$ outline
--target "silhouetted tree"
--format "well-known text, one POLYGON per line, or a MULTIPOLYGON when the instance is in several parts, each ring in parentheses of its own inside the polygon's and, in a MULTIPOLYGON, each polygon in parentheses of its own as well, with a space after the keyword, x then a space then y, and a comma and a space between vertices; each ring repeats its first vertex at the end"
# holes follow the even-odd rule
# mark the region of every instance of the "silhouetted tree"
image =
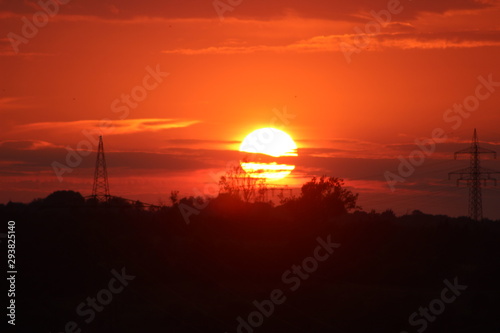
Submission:
POLYGON ((174 205, 178 202, 179 198, 179 191, 177 190, 172 190, 170 195, 170 199, 172 203, 172 205, 174 205))
POLYGON ((78 192, 73 191, 69 190, 67 191, 63 190, 54 192, 49 195, 43 200, 43 205, 48 206, 67 207, 80 206, 84 205, 85 201, 82 195, 78 192))
POLYGON ((241 198, 245 202, 256 201, 260 201, 264 196, 266 188, 266 179, 253 176, 245 171, 239 163, 227 170, 226 175, 220 177, 219 185, 221 193, 224 193, 241 198))
POLYGON ((323 216, 337 216, 358 209, 357 203, 358 195, 345 188, 343 179, 332 177, 323 176, 319 178, 313 176, 312 180, 304 184, 301 189, 301 195, 297 198, 293 198, 287 201, 287 205, 296 205, 309 215, 314 217, 323 216))
POLYGON ((119 197, 111 197, 105 204, 105 205, 113 207, 128 208, 132 207, 132 206, 126 199, 119 197))
POLYGON ((396 216, 393 210, 392 209, 388 209, 386 210, 379 215, 384 219, 391 220, 395 219, 396 216))
MULTIPOLYGON (((237 330, 237 317, 243 315, 246 319, 252 305, 249 300, 267 298, 281 275, 284 290, 295 308, 280 308, 280 318, 300 327, 282 326, 282 321, 267 321, 265 332, 299 332, 301 327, 307 327, 309 332, 335 331, 336 326, 354 332, 368 332, 375 327, 377 332, 398 332, 408 327, 407 316, 440 295, 444 280, 470 286, 435 322, 429 324, 429 332, 498 332, 498 293, 500 245, 500 221, 488 221, 478 224, 465 217, 453 218, 442 215, 430 215, 419 211, 397 217, 390 209, 380 213, 359 211, 338 216, 327 223, 319 223, 341 212, 355 210, 357 196, 348 190, 341 179, 322 177, 313 179, 305 184, 299 197, 277 207, 262 203, 245 203, 239 197, 223 194, 212 200, 201 197, 181 198, 176 205, 187 204, 198 210, 190 216, 193 223, 187 224, 179 209, 146 211, 121 197, 112 200, 128 207, 118 209, 111 203, 87 204, 73 209, 63 206, 40 206, 40 200, 30 204, 14 203, 0 204, 0 218, 4 221, 14 220, 21 244, 15 251, 24 270, 18 277, 22 292, 16 295, 23 305, 23 312, 33 320, 19 322, 20 332, 60 331, 78 304, 107 286, 113 269, 137 276, 95 321, 84 327, 93 332, 157 332, 159 327, 167 331, 225 332, 237 330), (327 256, 329 240, 342 245, 326 260, 316 262, 319 268, 302 278, 316 255, 327 256), (293 280, 301 282, 300 289, 292 295, 288 290, 293 280), (188 321, 191 326, 180 330, 178 317, 188 321), (176 296, 190 298, 178 302, 171 299, 173 290, 176 296), (296 315, 315 312, 315 319, 296 315), (284 271, 292 280, 284 281, 284 271), (197 304, 200 309, 193 310, 192 304, 197 304), (252 297, 234 297, 248 294, 252 297)), ((81 202, 81 197, 77 192, 63 191, 43 199, 42 203, 81 202)), ((4 233, 0 238, 3 247, 6 242, 4 233)))

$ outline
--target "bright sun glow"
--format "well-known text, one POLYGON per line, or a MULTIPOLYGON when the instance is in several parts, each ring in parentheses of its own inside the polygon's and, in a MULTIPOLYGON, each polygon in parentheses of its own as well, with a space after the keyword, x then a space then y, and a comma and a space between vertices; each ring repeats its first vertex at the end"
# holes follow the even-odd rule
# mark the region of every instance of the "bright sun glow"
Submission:
POLYGON ((295 167, 294 165, 284 164, 279 164, 276 162, 264 162, 259 159, 257 154, 261 154, 277 158, 282 157, 288 157, 297 156, 297 146, 291 137, 286 133, 280 130, 273 128, 261 128, 249 134, 243 141, 240 147, 241 152, 249 153, 249 157, 253 160, 246 160, 241 162, 241 166, 247 173, 253 177, 264 178, 271 180, 277 180, 288 176, 295 167))

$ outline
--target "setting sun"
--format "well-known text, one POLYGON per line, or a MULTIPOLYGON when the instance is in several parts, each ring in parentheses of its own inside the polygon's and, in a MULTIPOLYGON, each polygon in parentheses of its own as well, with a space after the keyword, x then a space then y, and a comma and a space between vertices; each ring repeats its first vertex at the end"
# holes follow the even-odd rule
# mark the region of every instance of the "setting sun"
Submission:
POLYGON ((293 157, 297 156, 297 146, 291 136, 280 130, 273 128, 261 128, 247 135, 240 146, 240 152, 247 153, 241 163, 242 168, 251 176, 258 178, 265 178, 269 180, 279 180, 289 175, 296 166, 284 163, 278 163, 276 160, 281 157, 293 157))

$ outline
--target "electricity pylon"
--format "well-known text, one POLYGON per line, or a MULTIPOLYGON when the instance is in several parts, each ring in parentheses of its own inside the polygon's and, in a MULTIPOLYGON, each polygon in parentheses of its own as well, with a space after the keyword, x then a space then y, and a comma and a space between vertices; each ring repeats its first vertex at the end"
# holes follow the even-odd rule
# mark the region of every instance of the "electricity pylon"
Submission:
POLYGON ((108 178, 103 145, 102 136, 100 136, 99 139, 98 151, 97 156, 94 176, 94 180, 92 194, 93 198, 99 201, 103 201, 107 202, 110 197, 108 178))
POLYGON ((475 221, 480 221, 483 219, 481 182, 486 186, 489 180, 492 180, 496 187, 496 179, 491 177, 491 175, 500 173, 495 171, 483 168, 480 165, 480 154, 492 154, 495 159, 496 157, 496 152, 492 150, 486 149, 479 146, 476 129, 474 129, 473 139, 470 147, 459 151, 455 153, 455 160, 459 155, 466 154, 472 155, 470 157, 470 167, 449 173, 449 178, 450 180, 452 175, 459 175, 457 182, 457 186, 459 186, 461 181, 465 181, 469 188, 469 217, 475 221))

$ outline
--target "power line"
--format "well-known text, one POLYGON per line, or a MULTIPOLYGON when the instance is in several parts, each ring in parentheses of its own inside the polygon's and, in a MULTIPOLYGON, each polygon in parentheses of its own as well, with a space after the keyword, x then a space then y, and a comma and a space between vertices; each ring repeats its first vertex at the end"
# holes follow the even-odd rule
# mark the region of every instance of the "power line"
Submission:
POLYGON ((460 155, 466 154, 470 155, 470 166, 466 168, 449 173, 449 179, 453 175, 459 175, 457 182, 457 186, 459 186, 461 181, 465 181, 469 189, 469 215, 472 220, 477 221, 483 220, 481 183, 482 183, 486 186, 489 180, 492 180, 496 186, 496 179, 491 177, 491 175, 500 173, 489 169, 483 168, 480 165, 480 154, 492 154, 496 159, 496 152, 492 150, 486 149, 479 146, 476 129, 474 129, 473 139, 470 147, 459 151, 455 153, 455 160, 460 155))
POLYGON ((102 201, 107 202, 110 197, 109 185, 108 180, 107 170, 105 158, 103 145, 102 136, 99 136, 99 141, 98 150, 95 168, 93 188, 92 193, 92 197, 98 201, 102 201))

